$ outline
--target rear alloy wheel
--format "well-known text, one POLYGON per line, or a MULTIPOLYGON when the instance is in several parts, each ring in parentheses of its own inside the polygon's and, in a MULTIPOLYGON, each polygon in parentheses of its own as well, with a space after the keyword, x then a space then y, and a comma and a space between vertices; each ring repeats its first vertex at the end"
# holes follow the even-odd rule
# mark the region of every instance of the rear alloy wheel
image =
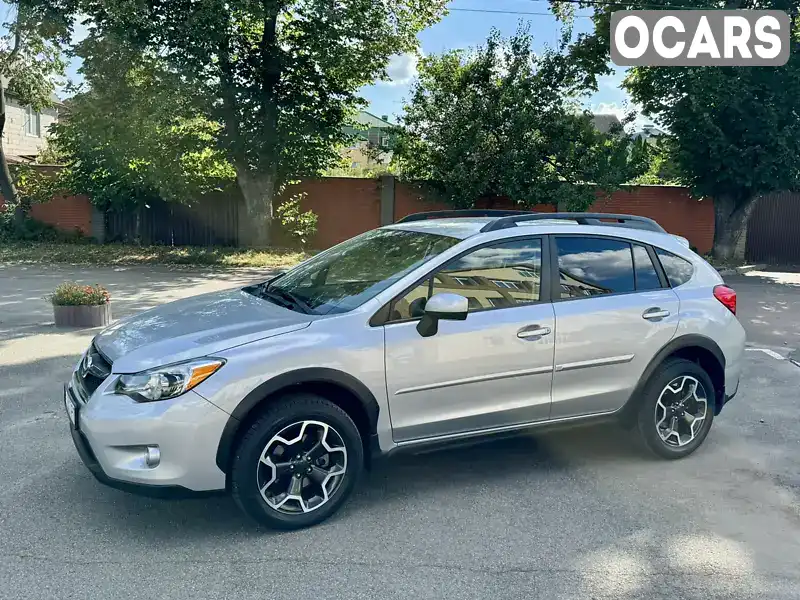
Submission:
POLYGON ((265 411, 249 428, 237 448, 230 475, 232 495, 244 512, 261 524, 278 529, 298 529, 319 523, 337 511, 350 495, 363 468, 364 458, 363 444, 358 430, 349 416, 341 408, 321 397, 309 393, 289 396, 268 405, 265 411))
POLYGON ((660 367, 652 377, 646 388, 638 416, 638 432, 647 447, 661 457, 671 459, 680 458, 692 453, 703 443, 711 428, 714 414, 714 388, 709 376, 698 364, 684 359, 672 359, 660 367))
POLYGON ((708 401, 707 394, 701 383, 694 377, 686 375, 677 377, 665 386, 656 402, 655 413, 656 428, 660 438, 664 443, 676 447, 681 447, 691 443, 702 429, 702 425, 707 417, 708 409, 708 401))

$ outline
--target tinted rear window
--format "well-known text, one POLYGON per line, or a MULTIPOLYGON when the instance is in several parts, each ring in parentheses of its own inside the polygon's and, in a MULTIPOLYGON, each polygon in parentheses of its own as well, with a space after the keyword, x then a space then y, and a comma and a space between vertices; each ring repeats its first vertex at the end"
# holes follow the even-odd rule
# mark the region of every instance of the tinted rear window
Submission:
POLYGON ((671 286, 676 287, 682 285, 690 280, 693 274, 694 270, 692 263, 663 249, 655 248, 657 254, 671 286))
POLYGON ((557 247, 561 293, 561 298, 576 298, 634 291, 634 275, 631 245, 625 242, 600 238, 564 237, 558 236, 556 240, 557 247))

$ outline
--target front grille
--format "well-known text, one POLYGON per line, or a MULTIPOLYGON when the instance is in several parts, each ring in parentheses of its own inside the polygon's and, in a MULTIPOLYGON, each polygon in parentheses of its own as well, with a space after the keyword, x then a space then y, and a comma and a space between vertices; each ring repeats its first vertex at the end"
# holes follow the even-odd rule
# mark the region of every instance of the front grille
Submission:
POLYGON ((87 399, 111 373, 112 365, 98 350, 93 343, 80 365, 78 371, 76 379, 79 386, 81 386, 83 394, 87 399))

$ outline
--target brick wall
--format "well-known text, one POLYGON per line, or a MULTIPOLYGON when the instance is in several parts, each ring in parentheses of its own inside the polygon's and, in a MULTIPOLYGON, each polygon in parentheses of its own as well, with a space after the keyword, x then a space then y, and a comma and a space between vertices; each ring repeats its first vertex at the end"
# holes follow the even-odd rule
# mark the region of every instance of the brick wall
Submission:
POLYGON ((633 214, 654 219, 668 232, 684 237, 702 254, 710 252, 713 244, 714 230, 714 219, 713 202, 709 200, 699 201, 690 197, 687 189, 674 186, 639 186, 629 191, 617 191, 609 198, 598 199, 589 211, 597 212, 633 214))
POLYGON ((379 181, 375 179, 335 178, 307 180, 290 188, 286 193, 290 195, 299 192, 304 192, 308 195, 301 201, 301 207, 305 210, 313 210, 318 216, 318 230, 311 244, 315 248, 324 249, 364 232, 380 226, 380 211, 381 193, 379 181))
MULTIPOLYGON (((381 204, 381 181, 374 179, 336 178, 307 180, 289 189, 288 194, 302 192, 306 194, 300 205, 306 210, 313 210, 318 216, 318 231, 311 243, 312 247, 324 249, 363 232, 380 226, 381 204)), ((691 198, 685 188, 665 186, 640 186, 628 191, 615 192, 610 198, 600 198, 590 209, 595 212, 624 213, 645 216, 655 219, 668 231, 686 238, 703 254, 712 249, 714 226, 713 203, 707 200, 699 202, 691 198)), ((56 198, 50 203, 33 206, 32 217, 67 231, 79 229, 87 235, 92 235, 91 204, 85 197, 56 198)), ((411 213, 448 209, 446 204, 433 198, 433 194, 422 186, 395 181, 393 215, 395 221, 411 213)), ((514 205, 508 198, 482 198, 475 204, 480 208, 513 209, 514 205)), ((536 205, 532 210, 538 212, 555 212, 557 207, 550 205, 536 205)), ((286 243, 285 235, 276 237, 276 243, 286 243)))
POLYGON ((91 204, 88 198, 84 196, 70 196, 66 197, 56 197, 51 202, 44 204, 35 204, 31 206, 30 216, 34 219, 53 226, 63 231, 72 233, 78 230, 85 236, 90 236, 92 232, 91 204))

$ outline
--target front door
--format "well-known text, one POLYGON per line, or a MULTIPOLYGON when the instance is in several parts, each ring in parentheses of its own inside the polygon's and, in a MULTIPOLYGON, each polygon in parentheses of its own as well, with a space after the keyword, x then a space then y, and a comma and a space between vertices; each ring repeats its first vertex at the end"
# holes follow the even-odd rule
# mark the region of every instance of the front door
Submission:
POLYGON ((452 436, 544 420, 549 417, 555 334, 553 307, 543 289, 542 265, 547 263, 547 245, 543 254, 543 237, 529 237, 497 242, 474 249, 446 264, 394 301, 390 311, 391 320, 385 327, 386 377, 390 411, 395 441, 400 442, 442 436, 452 436), (470 313, 465 321, 440 321, 437 334, 423 338, 415 329, 428 297, 439 292, 457 293, 468 298, 470 313))
POLYGON ((651 359, 675 334, 679 319, 679 300, 664 278, 659 275, 652 261, 652 252, 642 245, 628 240, 605 237, 573 236, 554 236, 553 251, 559 271, 560 286, 553 295, 558 340, 555 355, 553 390, 552 419, 559 419, 614 411, 622 407, 630 396, 651 359))

